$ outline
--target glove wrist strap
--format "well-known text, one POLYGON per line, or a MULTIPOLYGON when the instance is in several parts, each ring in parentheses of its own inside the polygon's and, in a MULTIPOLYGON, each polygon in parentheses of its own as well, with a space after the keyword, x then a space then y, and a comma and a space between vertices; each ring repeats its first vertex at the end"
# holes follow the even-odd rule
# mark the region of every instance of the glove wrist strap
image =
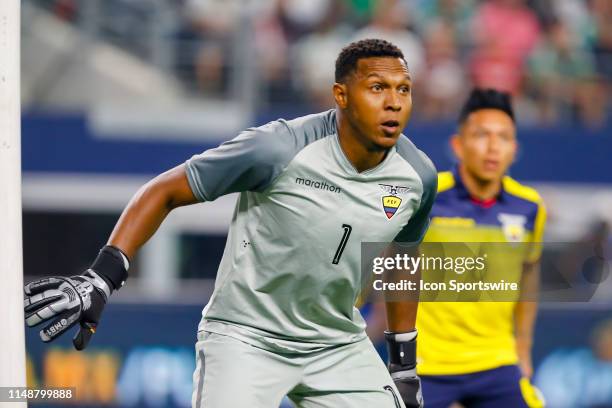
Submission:
POLYGON ((402 369, 412 369, 416 367, 416 339, 417 333, 415 329, 414 331, 403 333, 396 333, 385 331, 385 335, 390 364, 398 365, 402 367, 402 369))
POLYGON ((115 290, 120 289, 126 281, 128 276, 129 260, 123 252, 114 246, 106 245, 100 251, 90 268, 103 278, 108 281, 115 290))

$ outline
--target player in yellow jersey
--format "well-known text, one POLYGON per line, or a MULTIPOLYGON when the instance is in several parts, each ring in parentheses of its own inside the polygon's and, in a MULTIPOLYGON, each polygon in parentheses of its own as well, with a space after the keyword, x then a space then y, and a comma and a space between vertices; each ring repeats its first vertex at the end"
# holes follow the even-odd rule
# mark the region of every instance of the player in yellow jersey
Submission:
MULTIPOLYGON (((421 302, 416 323, 419 333, 418 370, 423 382, 423 395, 428 408, 446 408, 457 402, 468 408, 503 408, 544 407, 540 394, 528 383, 532 373, 531 350, 537 302, 518 302, 421 302)), ((534 189, 524 186, 507 175, 517 151, 516 129, 509 95, 498 91, 477 89, 472 92, 460 115, 458 133, 452 137, 451 146, 458 160, 457 166, 450 171, 439 173, 438 194, 431 213, 431 223, 424 242, 541 242, 546 217, 545 208, 539 195, 534 189)), ((523 288, 536 288, 539 276, 540 245, 535 245, 523 262, 517 262, 523 288)))

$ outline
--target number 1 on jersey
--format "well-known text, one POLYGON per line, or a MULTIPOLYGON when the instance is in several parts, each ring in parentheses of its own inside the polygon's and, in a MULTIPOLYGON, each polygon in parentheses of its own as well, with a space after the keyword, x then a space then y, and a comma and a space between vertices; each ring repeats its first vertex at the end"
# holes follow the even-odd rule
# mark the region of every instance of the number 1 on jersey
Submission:
POLYGON ((348 241, 350 235, 352 231, 352 227, 351 226, 347 224, 343 224, 342 227, 344 231, 342 238, 336 252, 332 262, 332 264, 338 264, 344 250, 348 241))

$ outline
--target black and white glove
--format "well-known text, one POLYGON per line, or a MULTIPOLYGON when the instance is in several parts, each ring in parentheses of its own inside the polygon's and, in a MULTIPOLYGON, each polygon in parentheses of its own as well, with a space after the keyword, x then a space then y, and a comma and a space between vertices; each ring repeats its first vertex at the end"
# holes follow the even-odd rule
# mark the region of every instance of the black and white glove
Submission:
POLYGON ((417 331, 415 330, 410 332, 402 333, 385 332, 385 336, 387 343, 387 347, 389 358, 389 363, 388 367, 395 384, 406 407, 407 408, 421 408, 424 406, 421 388, 421 382, 416 373, 416 341, 417 331))
POLYGON ((24 287, 25 296, 24 305, 26 324, 31 327, 42 323, 51 322, 39 332, 42 342, 50 342, 78 323, 80 327, 73 339, 73 345, 78 350, 83 350, 88 344, 99 323, 102 311, 112 292, 120 288, 127 278, 127 271, 129 267, 129 259, 118 249, 111 246, 104 246, 91 267, 81 275, 69 277, 50 277, 31 282, 24 287))

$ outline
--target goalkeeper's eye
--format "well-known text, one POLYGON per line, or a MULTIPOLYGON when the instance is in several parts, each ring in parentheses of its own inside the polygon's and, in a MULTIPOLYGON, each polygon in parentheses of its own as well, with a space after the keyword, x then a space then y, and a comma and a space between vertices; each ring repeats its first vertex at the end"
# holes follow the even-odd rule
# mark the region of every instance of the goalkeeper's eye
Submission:
POLYGON ((411 90, 412 89, 408 86, 403 86, 399 88, 399 90, 400 94, 405 95, 409 94, 411 90))
POLYGON ((381 92, 383 89, 382 85, 378 83, 374 83, 370 88, 372 91, 377 92, 381 92))

